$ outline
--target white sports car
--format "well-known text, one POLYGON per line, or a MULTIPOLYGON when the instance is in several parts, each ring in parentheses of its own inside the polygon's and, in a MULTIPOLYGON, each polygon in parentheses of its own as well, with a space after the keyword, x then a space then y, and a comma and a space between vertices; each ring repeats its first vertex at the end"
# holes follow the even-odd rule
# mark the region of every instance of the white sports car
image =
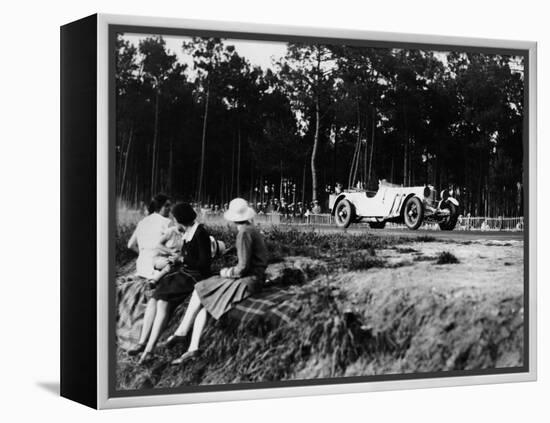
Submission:
POLYGON ((457 222, 459 211, 459 202, 451 196, 448 190, 442 190, 438 200, 436 190, 431 186, 404 187, 379 180, 379 188, 376 192, 359 189, 352 189, 329 195, 329 207, 335 219, 336 224, 340 227, 347 228, 351 223, 363 221, 368 223, 373 228, 384 228, 386 222, 394 222, 403 223, 410 229, 414 230, 419 228, 425 220, 438 223, 442 230, 453 230, 457 222))

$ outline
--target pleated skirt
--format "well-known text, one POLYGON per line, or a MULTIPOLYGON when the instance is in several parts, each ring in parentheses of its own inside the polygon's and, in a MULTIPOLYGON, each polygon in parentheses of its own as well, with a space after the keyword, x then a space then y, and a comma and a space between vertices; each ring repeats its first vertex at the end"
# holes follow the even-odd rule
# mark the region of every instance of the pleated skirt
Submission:
POLYGON ((195 285, 195 289, 200 299, 202 304, 211 316, 212 315, 217 321, 224 314, 233 308, 234 305, 249 297, 254 290, 248 287, 258 286, 258 276, 249 276, 236 279, 228 278, 224 278, 220 276, 214 276, 199 282, 195 285))

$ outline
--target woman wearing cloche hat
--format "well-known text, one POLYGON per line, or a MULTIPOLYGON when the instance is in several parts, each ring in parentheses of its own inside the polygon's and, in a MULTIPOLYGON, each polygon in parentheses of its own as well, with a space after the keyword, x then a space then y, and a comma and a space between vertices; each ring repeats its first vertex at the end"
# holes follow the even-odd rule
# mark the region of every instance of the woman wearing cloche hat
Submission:
POLYGON ((172 364, 180 364, 198 355, 199 351, 199 341, 207 319, 207 312, 217 320, 239 302, 260 291, 264 283, 268 257, 267 249, 263 237, 252 222, 255 212, 243 198, 235 198, 230 203, 228 209, 224 214, 225 219, 236 224, 237 228, 236 247, 238 262, 236 266, 221 269, 219 276, 214 276, 197 283, 188 307, 181 323, 175 332, 167 341, 165 345, 170 347, 180 342, 186 341, 192 328, 192 334, 188 350, 179 358, 173 361, 172 364))

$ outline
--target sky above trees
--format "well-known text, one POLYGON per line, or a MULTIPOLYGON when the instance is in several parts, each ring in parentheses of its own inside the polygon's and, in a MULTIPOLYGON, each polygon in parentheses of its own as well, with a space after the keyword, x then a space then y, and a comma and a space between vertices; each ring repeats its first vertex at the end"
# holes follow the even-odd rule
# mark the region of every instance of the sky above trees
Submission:
MULTIPOLYGON (((227 45, 234 45, 238 54, 248 60, 252 66, 259 66, 263 69, 273 68, 275 62, 285 55, 287 48, 287 44, 282 42, 257 41, 251 40, 223 39, 227 45)), ((166 46, 167 50, 176 55, 179 62, 192 65, 192 57, 188 54, 184 53, 181 48, 183 42, 187 42, 191 41, 191 37, 165 36, 166 46)), ((124 34, 123 38, 137 46, 141 40, 147 38, 147 35, 135 34, 124 34)), ((192 75, 192 66, 189 66, 188 71, 192 75)))

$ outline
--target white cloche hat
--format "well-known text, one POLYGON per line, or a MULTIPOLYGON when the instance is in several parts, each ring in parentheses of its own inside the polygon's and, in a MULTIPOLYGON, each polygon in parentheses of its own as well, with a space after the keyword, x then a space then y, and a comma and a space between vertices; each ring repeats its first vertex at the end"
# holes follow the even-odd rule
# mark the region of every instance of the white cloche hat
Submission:
POLYGON ((235 222, 239 222, 251 220, 256 214, 254 210, 249 206, 247 201, 241 198, 234 198, 229 204, 229 208, 224 214, 224 218, 229 221, 235 222))

